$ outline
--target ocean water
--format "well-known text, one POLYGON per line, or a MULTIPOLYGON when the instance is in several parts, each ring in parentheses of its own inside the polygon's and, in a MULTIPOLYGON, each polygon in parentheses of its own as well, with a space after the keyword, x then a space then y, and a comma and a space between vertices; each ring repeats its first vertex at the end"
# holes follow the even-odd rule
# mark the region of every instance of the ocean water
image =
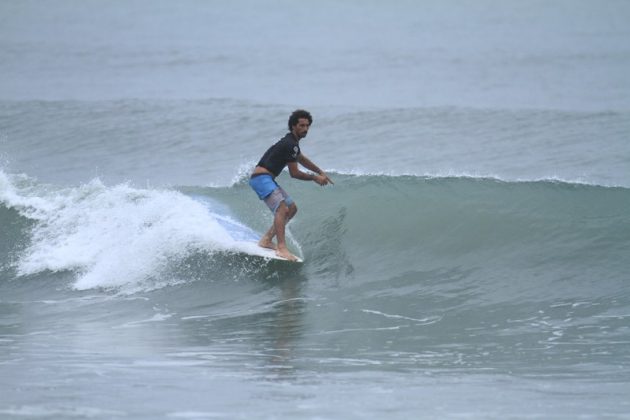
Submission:
POLYGON ((169 1, 82 2, 0 1, 0 418, 75 419, 268 419, 461 418, 630 419, 630 98, 630 2, 610 1, 327 1, 305 4, 286 1, 169 1), (301 150, 330 174, 336 184, 324 188, 283 175, 277 179, 297 202, 299 213, 289 225, 289 247, 306 261, 302 264, 268 261, 241 253, 216 218, 197 198, 215 202, 218 210, 261 233, 271 222, 271 215, 247 185, 248 174, 267 147, 285 134, 288 114, 299 107, 310 109, 315 120, 301 150))

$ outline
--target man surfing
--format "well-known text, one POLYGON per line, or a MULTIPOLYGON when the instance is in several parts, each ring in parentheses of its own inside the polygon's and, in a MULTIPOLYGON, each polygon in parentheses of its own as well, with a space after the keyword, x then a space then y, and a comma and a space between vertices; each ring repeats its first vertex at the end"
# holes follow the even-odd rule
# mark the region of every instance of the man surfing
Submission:
POLYGON ((304 110, 296 110, 290 116, 288 122, 289 133, 268 149, 264 154, 253 171, 249 183, 260 199, 264 201, 269 208, 274 214, 274 220, 272 225, 259 241, 259 246, 276 250, 276 255, 291 261, 296 261, 297 257, 290 253, 286 245, 285 234, 285 226, 295 215, 297 211, 297 206, 291 198, 277 183, 275 179, 287 165, 288 166, 290 177, 307 181, 313 181, 322 186, 329 184, 334 184, 327 174, 301 153, 299 143, 307 134, 313 120, 311 114, 304 110), (301 171, 298 164, 315 173, 314 174, 301 171), (277 246, 272 242, 275 236, 277 240, 277 246))

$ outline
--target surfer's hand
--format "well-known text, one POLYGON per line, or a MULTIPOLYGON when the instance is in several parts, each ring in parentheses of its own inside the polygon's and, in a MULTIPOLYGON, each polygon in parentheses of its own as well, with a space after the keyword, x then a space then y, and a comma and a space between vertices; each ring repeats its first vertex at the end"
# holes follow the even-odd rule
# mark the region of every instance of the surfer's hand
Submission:
POLYGON ((332 182, 325 174, 321 174, 319 175, 315 175, 313 179, 313 181, 314 181, 321 186, 324 186, 332 182))
POLYGON ((321 186, 323 186, 327 184, 327 182, 326 178, 321 175, 314 175, 312 180, 321 186))

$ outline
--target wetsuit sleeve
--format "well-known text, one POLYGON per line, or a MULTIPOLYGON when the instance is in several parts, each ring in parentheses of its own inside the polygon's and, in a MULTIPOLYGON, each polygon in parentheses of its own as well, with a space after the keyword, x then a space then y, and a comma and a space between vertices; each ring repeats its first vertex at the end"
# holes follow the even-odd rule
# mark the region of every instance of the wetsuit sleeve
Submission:
POLYGON ((299 147, 291 142, 287 141, 283 141, 281 144, 282 149, 281 150, 281 156, 283 156, 286 162, 296 162, 300 151, 299 147))

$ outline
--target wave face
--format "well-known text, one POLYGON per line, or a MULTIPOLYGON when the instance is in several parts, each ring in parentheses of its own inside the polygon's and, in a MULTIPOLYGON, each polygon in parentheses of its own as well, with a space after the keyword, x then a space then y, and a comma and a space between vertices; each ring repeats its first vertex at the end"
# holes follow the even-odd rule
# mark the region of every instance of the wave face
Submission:
MULTIPOLYGON (((559 280, 584 281, 588 282, 603 277, 620 281, 627 277, 628 271, 624 256, 629 254, 630 218, 626 210, 630 204, 630 190, 550 181, 522 182, 504 182, 492 179, 365 176, 341 178, 340 185, 326 192, 306 196, 306 207, 327 216, 313 232, 306 225, 313 221, 302 221, 297 231, 310 231, 304 242, 308 260, 326 261, 325 254, 318 254, 316 244, 333 244, 346 254, 353 265, 370 273, 383 272, 465 267, 477 271, 476 280, 488 281, 487 275, 536 294, 534 281, 549 287, 559 280), (526 279, 529 284, 519 286, 526 279)), ((538 290, 543 296, 550 292, 538 290)))

